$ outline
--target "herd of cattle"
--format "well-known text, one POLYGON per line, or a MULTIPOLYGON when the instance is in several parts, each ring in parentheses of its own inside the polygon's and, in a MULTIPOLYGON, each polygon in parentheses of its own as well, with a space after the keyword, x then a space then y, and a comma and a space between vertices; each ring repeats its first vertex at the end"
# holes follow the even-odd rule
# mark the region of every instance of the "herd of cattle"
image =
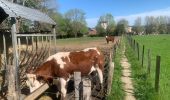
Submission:
MULTIPOLYGON (((61 98, 65 99, 67 91, 66 87, 67 83, 73 75, 74 72, 76 71, 81 72, 82 77, 83 76, 86 76, 95 71, 97 71, 100 83, 102 86, 103 80, 103 76, 104 64, 105 58, 102 52, 97 47, 93 47, 91 48, 87 48, 80 51, 66 52, 59 52, 55 54, 48 57, 44 63, 37 67, 38 68, 34 70, 30 68, 31 69, 27 69, 26 74, 27 79, 26 82, 30 90, 31 93, 45 83, 44 82, 49 84, 50 86, 53 82, 53 78, 58 78, 60 84, 59 89, 61 93, 61 98)), ((108 44, 110 40, 111 41, 114 42, 114 37, 112 36, 106 36, 106 40, 108 44)))

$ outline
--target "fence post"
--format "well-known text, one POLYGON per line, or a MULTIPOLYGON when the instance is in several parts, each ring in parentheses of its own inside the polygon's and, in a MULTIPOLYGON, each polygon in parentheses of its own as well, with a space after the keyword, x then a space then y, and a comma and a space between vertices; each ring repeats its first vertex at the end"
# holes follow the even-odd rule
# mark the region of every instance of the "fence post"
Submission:
POLYGON ((34 38, 35 37, 31 36, 32 48, 34 47, 34 38))
POLYGON ((75 94, 75 100, 79 100, 80 96, 79 93, 80 95, 79 91, 80 93, 79 89, 79 85, 81 81, 81 72, 74 72, 74 80, 75 94))
POLYGON ((108 79, 108 83, 107 81, 108 85, 107 83, 108 89, 107 90, 107 94, 110 94, 112 86, 112 82, 114 69, 114 62, 112 62, 112 54, 114 53, 110 52, 109 65, 108 79))
POLYGON ((38 36, 34 39, 36 39, 36 50, 38 50, 38 46, 39 38, 38 36))
POLYGON ((143 44, 142 56, 142 66, 143 68, 144 58, 144 46, 143 44))
POLYGON ((138 61, 139 59, 139 44, 137 42, 137 49, 138 61))
POLYGON ((51 37, 52 36, 48 37, 49 41, 49 57, 51 54, 51 37))
POLYGON ((7 52, 6 43, 6 39, 4 35, 3 36, 3 42, 4 52, 3 50, 4 57, 5 65, 4 68, 7 64, 7 52))
POLYGON ((18 39, 18 56, 20 56, 21 48, 21 41, 19 37, 18 39))
POLYGON ((54 42, 55 47, 54 45, 55 49, 54 47, 55 52, 57 52, 56 47, 56 34, 55 25, 52 26, 53 30, 53 36, 54 34, 53 39, 55 43, 54 42))
POLYGON ((83 91, 82 89, 83 93, 83 95, 82 98, 83 96, 82 100, 91 100, 91 80, 88 78, 82 78, 83 86, 83 91))
POLYGON ((155 80, 155 89, 157 93, 159 90, 159 83, 160 69, 160 62, 161 58, 162 57, 158 56, 156 58, 156 67, 155 80))
POLYGON ((135 48, 136 44, 135 46, 136 42, 134 38, 134 43, 133 48, 135 52, 135 48))
POLYGON ((19 67, 18 63, 18 59, 17 44, 16 29, 16 18, 12 17, 11 18, 11 23, 12 27, 11 28, 12 40, 13 50, 14 62, 14 66, 8 66, 8 70, 9 74, 7 74, 8 76, 8 81, 9 79, 8 84, 8 100, 18 100, 19 98, 19 92, 20 94, 19 90, 19 86, 18 73, 18 67, 19 67))
POLYGON ((151 61, 151 53, 149 48, 148 50, 148 74, 150 74, 151 61))

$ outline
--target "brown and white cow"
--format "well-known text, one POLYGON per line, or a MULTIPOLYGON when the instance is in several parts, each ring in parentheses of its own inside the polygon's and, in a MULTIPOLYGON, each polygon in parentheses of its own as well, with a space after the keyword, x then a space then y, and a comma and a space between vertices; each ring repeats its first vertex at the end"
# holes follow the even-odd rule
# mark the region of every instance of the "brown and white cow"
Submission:
POLYGON ((111 42, 114 43, 114 36, 107 36, 105 37, 108 45, 109 41, 113 41, 111 42))
POLYGON ((66 86, 67 82, 71 77, 75 71, 77 71, 81 72, 81 75, 84 76, 88 75, 92 72, 97 70, 99 77, 101 85, 103 83, 103 79, 104 61, 104 57, 100 50, 98 48, 94 47, 95 48, 87 48, 81 51, 69 52, 59 52, 47 58, 47 60, 34 71, 32 72, 27 73, 26 75, 28 79, 27 81, 27 85, 29 86, 31 92, 32 92, 43 84, 42 83, 39 79, 42 79, 49 83, 51 83, 53 79, 53 78, 58 77, 61 85, 61 90, 60 90, 64 98, 66 95, 66 91, 67 93, 66 86))

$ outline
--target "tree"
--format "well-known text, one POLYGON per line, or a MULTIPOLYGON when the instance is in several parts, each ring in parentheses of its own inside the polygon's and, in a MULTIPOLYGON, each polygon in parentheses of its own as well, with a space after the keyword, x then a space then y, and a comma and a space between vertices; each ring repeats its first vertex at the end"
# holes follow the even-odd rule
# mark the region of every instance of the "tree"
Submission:
POLYGON ((161 16, 157 17, 157 19, 159 24, 158 29, 158 30, 160 34, 168 33, 167 32, 167 17, 165 16, 161 16))
POLYGON ((72 34, 69 35, 74 35, 76 37, 79 35, 77 34, 83 33, 83 34, 87 32, 87 30, 88 30, 86 26, 85 15, 84 11, 83 11, 79 9, 72 9, 68 11, 65 13, 65 18, 70 24, 67 25, 71 25, 72 31, 71 29, 72 34))
POLYGON ((124 19, 120 19, 122 20, 118 21, 116 28, 116 31, 117 35, 125 34, 127 31, 128 25, 128 21, 124 19))
POLYGON ((138 17, 135 21, 133 28, 132 28, 135 33, 139 34, 139 33, 143 32, 144 29, 143 28, 141 21, 141 17, 138 17))
POLYGON ((156 18, 152 16, 149 17, 148 15, 145 19, 145 30, 146 34, 158 34, 159 33, 158 30, 159 26, 159 22, 158 22, 157 18, 156 18))
POLYGON ((105 18, 106 16, 106 21, 108 25, 106 31, 108 35, 114 35, 115 28, 115 24, 114 17, 110 14, 106 14, 105 18))
POLYGON ((114 16, 113 18, 112 14, 107 13, 107 14, 100 16, 100 17, 96 26, 96 29, 100 36, 109 35, 114 35, 115 25, 114 16), (102 25, 101 25, 103 21, 104 22, 108 25, 106 25, 106 31, 102 25))

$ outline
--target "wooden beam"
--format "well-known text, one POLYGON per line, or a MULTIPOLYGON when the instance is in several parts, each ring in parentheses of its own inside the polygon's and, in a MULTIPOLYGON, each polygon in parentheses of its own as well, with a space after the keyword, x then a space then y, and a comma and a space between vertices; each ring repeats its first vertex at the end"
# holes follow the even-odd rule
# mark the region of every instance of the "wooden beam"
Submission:
POLYGON ((23 99, 26 100, 34 100, 35 99, 40 95, 46 90, 49 88, 49 85, 46 83, 44 84, 39 88, 32 93, 23 99))
POLYGON ((75 100, 79 100, 80 97, 79 92, 79 85, 81 81, 81 72, 74 72, 74 79, 75 93, 75 100))

